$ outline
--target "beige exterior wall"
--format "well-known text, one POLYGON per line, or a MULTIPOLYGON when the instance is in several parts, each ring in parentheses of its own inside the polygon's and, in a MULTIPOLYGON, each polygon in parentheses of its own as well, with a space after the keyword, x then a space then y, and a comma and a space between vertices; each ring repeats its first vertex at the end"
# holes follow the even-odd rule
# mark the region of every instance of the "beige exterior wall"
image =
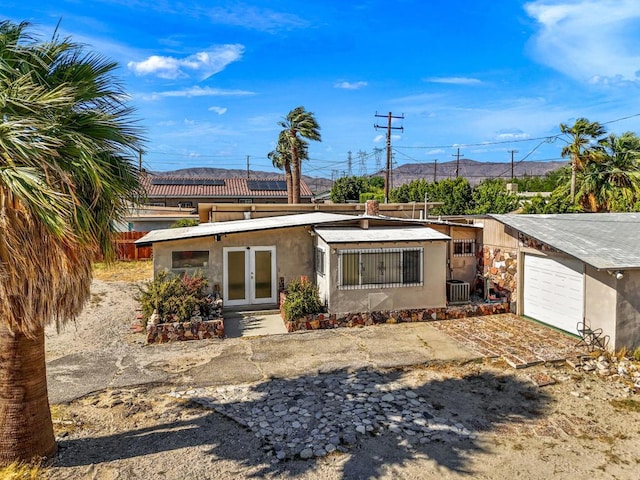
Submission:
POLYGON ((360 244, 332 244, 328 250, 328 261, 329 267, 324 282, 325 288, 324 292, 328 305, 329 313, 337 313, 398 310, 425 308, 437 308, 446 306, 446 278, 447 242, 441 241, 419 243, 415 242, 380 243, 364 245, 360 244), (413 248, 417 246, 423 247, 423 286, 408 287, 339 289, 338 250, 345 249, 384 248, 413 248))
POLYGON ((584 311, 585 323, 589 325, 592 329, 597 329, 601 328, 604 334, 609 336, 609 346, 614 349, 617 344, 616 325, 617 293, 616 290, 616 279, 605 271, 599 271, 589 265, 585 265, 585 306, 584 311))
POLYGON ((251 232, 222 236, 219 242, 212 237, 178 240, 154 244, 154 275, 161 271, 171 271, 172 251, 209 251, 209 265, 203 270, 212 287, 217 285, 223 292, 223 248, 228 247, 259 246, 276 246, 277 282, 283 279, 285 284, 304 275, 312 279, 314 273, 313 240, 306 227, 295 227, 256 232, 251 232))
POLYGON ((615 280, 618 285, 617 291, 618 293, 616 305, 617 311, 617 321, 615 335, 615 348, 619 349, 623 347, 632 348, 640 347, 640 271, 636 270, 628 270, 623 272, 625 276, 620 280, 615 280))

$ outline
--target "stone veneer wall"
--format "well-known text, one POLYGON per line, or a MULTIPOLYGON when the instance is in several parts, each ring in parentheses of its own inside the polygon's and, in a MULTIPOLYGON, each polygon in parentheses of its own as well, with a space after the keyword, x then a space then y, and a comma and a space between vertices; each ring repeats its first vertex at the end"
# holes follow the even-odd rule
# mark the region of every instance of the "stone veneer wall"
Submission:
POLYGON ((213 320, 186 322, 164 323, 156 325, 147 325, 147 344, 158 343, 165 343, 173 341, 199 340, 211 338, 224 338, 225 334, 223 318, 213 320))
POLYGON ((490 247, 484 246, 483 250, 484 278, 489 279, 497 293, 506 298, 507 302, 511 302, 511 311, 516 312, 517 293, 518 261, 518 253, 514 250, 507 250, 496 247, 490 247))
MULTIPOLYGON (((368 312, 337 314, 314 314, 290 321, 284 320, 285 326, 289 332, 308 330, 326 329, 348 327, 366 326, 386 323, 391 324, 405 322, 421 322, 459 318, 504 313, 509 311, 509 303, 484 303, 482 304, 472 304, 446 307, 442 308, 368 312)), ((280 300, 282 306, 285 293, 281 293, 280 300)), ((281 317, 285 318, 281 306, 281 317)))

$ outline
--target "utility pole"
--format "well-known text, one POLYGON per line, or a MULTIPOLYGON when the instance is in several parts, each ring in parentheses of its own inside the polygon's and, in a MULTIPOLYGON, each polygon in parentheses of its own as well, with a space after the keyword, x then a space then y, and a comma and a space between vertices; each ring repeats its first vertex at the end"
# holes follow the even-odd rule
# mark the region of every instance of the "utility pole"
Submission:
POLYGON ((457 151, 457 153, 451 155, 456 157, 456 162, 455 177, 458 178, 459 176, 459 164, 460 158, 463 154, 460 153, 460 149, 458 146, 457 151))
POLYGON ((508 151, 511 153, 511 183, 514 183, 514 177, 515 179, 514 172, 514 154, 520 152, 517 150, 513 149, 508 151))
POLYGON ((246 156, 247 164, 247 180, 249 180, 250 176, 250 156, 248 155, 246 156))
POLYGON ((434 167, 433 180, 434 184, 437 180, 437 159, 435 159, 434 162, 434 167))
POLYGON ((376 113, 374 117, 387 118, 387 123, 386 127, 380 125, 374 124, 374 128, 386 128, 387 132, 386 137, 386 145, 387 153, 385 173, 384 198, 385 203, 388 203, 390 181, 391 163, 392 159, 391 150, 391 134, 392 130, 398 130, 403 131, 403 127, 392 127, 392 119, 404 119, 404 115, 398 116, 393 116, 392 112, 390 112, 386 115, 380 115, 376 113))

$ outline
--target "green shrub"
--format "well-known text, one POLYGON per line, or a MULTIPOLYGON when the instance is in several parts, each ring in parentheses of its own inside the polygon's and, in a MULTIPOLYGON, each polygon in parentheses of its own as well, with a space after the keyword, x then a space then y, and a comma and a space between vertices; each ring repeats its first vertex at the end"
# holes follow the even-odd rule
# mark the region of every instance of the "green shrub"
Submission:
POLYGON ((202 308, 206 303, 206 291, 208 284, 207 280, 201 272, 195 272, 192 276, 185 272, 183 275, 175 275, 165 272, 160 272, 152 281, 146 282, 144 286, 139 288, 139 294, 135 297, 141 304, 145 324, 155 309, 158 313, 161 321, 168 321, 172 318, 176 321, 188 321, 196 309, 202 312, 202 308))
POLYGON ((169 228, 178 228, 185 227, 198 226, 199 224, 199 220, 197 219, 184 218, 176 221, 172 224, 171 224, 169 228))
POLYGON ((295 320, 306 315, 319 313, 323 310, 323 306, 320 300, 318 290, 316 286, 310 282, 305 280, 294 280, 289 283, 287 287, 287 292, 283 306, 284 315, 287 321, 295 320))

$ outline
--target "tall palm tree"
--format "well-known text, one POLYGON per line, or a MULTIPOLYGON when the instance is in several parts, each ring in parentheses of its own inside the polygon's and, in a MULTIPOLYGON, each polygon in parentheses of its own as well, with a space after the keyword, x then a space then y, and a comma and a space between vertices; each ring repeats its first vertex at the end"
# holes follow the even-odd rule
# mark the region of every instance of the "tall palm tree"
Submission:
POLYGON ((591 152, 589 148, 592 141, 597 139, 606 133, 606 129, 602 125, 597 122, 591 122, 584 118, 578 118, 572 127, 562 123, 560 125, 561 132, 569 137, 570 141, 562 150, 561 155, 564 157, 570 157, 572 170, 570 192, 571 200, 574 201, 576 189, 576 173, 584 167, 585 159, 591 152))
POLYGON ((300 154, 300 144, 299 142, 302 138, 315 141, 321 141, 320 127, 312 112, 307 112, 303 106, 299 106, 290 111, 283 121, 279 122, 289 146, 291 152, 293 203, 300 203, 300 164, 302 158, 300 154))
POLYGON ((578 200, 585 209, 593 212, 608 211, 631 211, 640 198, 640 138, 634 133, 628 132, 619 136, 612 134, 600 140, 597 146, 585 165, 581 174, 581 183, 578 192, 578 200))
POLYGON ((48 402, 44 350, 44 328, 49 322, 60 326, 80 312, 89 296, 92 257, 100 251, 109 259, 114 255, 111 237, 113 220, 125 214, 129 201, 136 201, 139 195, 138 171, 130 161, 140 146, 140 131, 133 121, 121 86, 113 77, 115 64, 56 34, 46 42, 29 34, 29 24, 4 21, 0 25, 0 416, 0 464, 50 455, 56 448, 48 402))
MULTIPOLYGON (((273 166, 281 170, 285 170, 285 177, 287 189, 288 202, 289 204, 293 203, 293 186, 291 164, 291 149, 287 134, 283 130, 279 135, 278 142, 275 149, 267 154, 268 158, 272 161, 273 166)), ((308 144, 300 138, 296 138, 299 159, 302 160, 308 159, 308 144)))

